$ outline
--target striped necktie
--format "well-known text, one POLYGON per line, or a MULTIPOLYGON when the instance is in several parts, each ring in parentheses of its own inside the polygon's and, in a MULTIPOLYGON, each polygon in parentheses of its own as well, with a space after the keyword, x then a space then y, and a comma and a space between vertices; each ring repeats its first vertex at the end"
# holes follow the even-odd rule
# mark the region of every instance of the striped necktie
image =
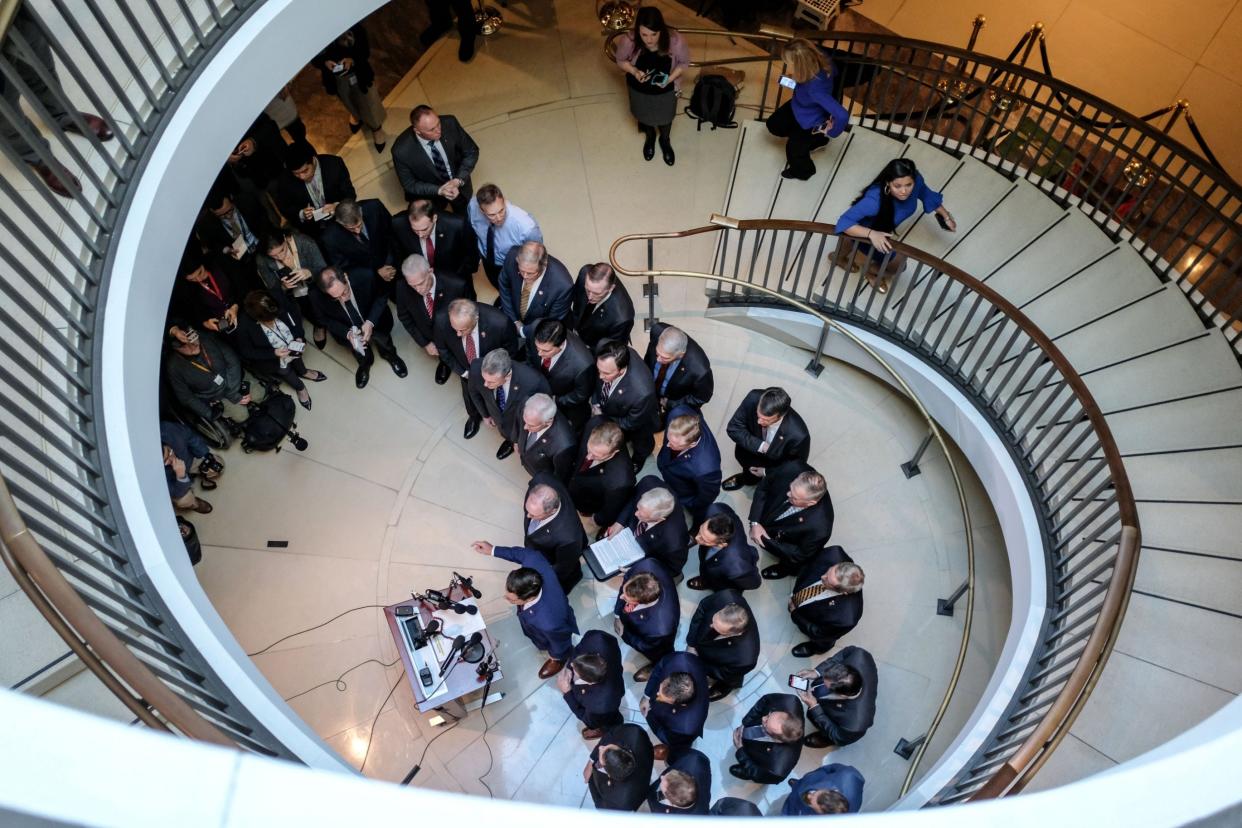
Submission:
POLYGON ((443 181, 449 180, 449 170, 445 159, 435 142, 428 142, 427 145, 430 152, 432 161, 437 173, 443 181))
POLYGON ((533 283, 524 279, 520 295, 519 314, 519 318, 524 321, 529 307, 530 295, 533 283))
POLYGON ((828 587, 821 582, 813 584, 795 592, 791 599, 796 607, 800 607, 812 599, 816 598, 828 591, 828 587))

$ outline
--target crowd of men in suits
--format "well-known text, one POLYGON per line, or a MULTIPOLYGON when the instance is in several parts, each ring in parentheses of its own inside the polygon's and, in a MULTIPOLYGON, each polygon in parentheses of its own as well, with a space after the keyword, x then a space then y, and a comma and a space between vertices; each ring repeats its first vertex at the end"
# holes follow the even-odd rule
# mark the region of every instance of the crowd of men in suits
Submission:
MULTIPOLYGON (((645 802, 655 813, 758 813, 753 804, 732 797, 710 804, 711 763, 697 748, 711 704, 740 689, 759 663, 762 637, 747 591, 778 589, 805 640, 791 650, 800 659, 827 653, 860 621, 864 572, 831 537, 834 515, 826 481, 810 464, 810 431, 782 387, 755 388, 742 399, 724 429, 740 471, 724 479, 721 447, 701 410, 715 393, 710 356, 682 328, 656 322, 642 355, 631 344, 636 311, 625 286, 606 262, 582 265, 575 275, 549 251, 537 221, 490 183, 475 190, 471 178, 480 149, 456 120, 424 106, 413 109, 410 128, 393 143, 394 167, 409 204, 394 216, 376 199, 358 199, 342 159, 254 126, 246 140, 262 149, 231 160, 206 203, 189 250, 169 321, 172 392, 186 409, 223 399, 245 408, 235 374, 225 377, 207 360, 201 378, 185 367, 179 344, 190 330, 205 352, 223 353, 235 343, 239 309, 255 291, 269 296, 289 332, 324 347, 328 333, 354 357, 356 387, 365 388, 377 352, 400 378, 408 374, 391 335, 397 320, 435 366, 434 381, 461 383, 465 440, 494 431, 500 462, 514 455, 529 475, 520 545, 475 542, 474 551, 512 562, 504 590, 528 639, 547 656, 538 677, 554 681, 594 747, 583 774, 597 807, 632 811, 645 802), (591 541, 630 531, 646 556, 620 574, 613 630, 580 631, 569 598, 582 579, 583 555, 591 541), (641 707, 646 729, 623 717, 623 645, 647 660, 632 676, 644 685, 641 707), (703 595, 679 647, 680 586, 703 595), (745 519, 718 496, 751 487, 754 493, 745 519), (474 279, 480 269, 499 297, 492 305, 479 300, 474 279), (697 574, 682 581, 691 550, 697 555, 697 574), (653 782, 654 761, 666 763, 653 782)), ((861 739, 874 719, 877 678, 873 657, 855 646, 798 673, 805 690, 764 694, 746 712, 734 732, 733 777, 770 785, 787 780, 805 748, 822 750, 861 739)), ((830 764, 791 783, 783 814, 854 812, 861 806, 863 778, 850 766, 830 764)), ((290 352, 273 346, 273 354, 283 369, 290 352)))

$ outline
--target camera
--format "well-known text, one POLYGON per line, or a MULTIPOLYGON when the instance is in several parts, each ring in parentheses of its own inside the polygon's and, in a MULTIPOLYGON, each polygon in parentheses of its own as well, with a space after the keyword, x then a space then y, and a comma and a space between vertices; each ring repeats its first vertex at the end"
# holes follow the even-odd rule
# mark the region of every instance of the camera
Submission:
POLYGON ((251 388, 249 381, 245 380, 242 380, 239 385, 239 392, 242 397, 244 397, 250 394, 251 388))
POLYGON ((213 454, 209 454, 200 461, 199 468, 201 472, 208 473, 218 473, 223 471, 223 464, 213 454))

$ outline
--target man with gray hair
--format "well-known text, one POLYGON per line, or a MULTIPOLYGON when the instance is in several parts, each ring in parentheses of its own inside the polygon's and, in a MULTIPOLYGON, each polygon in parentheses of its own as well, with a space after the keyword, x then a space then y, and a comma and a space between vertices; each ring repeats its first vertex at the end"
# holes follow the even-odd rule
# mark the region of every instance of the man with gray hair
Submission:
POLYGON ((740 591, 733 589, 725 589, 713 593, 702 600, 691 621, 686 640, 687 649, 696 653, 702 661, 709 680, 709 701, 717 701, 743 685, 746 675, 756 667, 759 656, 761 643, 753 612, 740 591))
POLYGON ((795 646, 791 653, 797 658, 805 658, 831 650, 841 638, 856 626, 863 614, 863 588, 866 574, 840 546, 834 545, 825 548, 809 561, 795 580, 788 606, 792 621, 810 639, 795 646))
POLYGON ((805 462, 794 460, 768 470, 757 487, 749 514, 749 533, 753 542, 776 557, 777 563, 764 569, 761 573, 766 580, 797 575, 805 563, 829 542, 834 522, 834 512, 824 477, 805 462))
POLYGON ((674 578, 679 579, 688 557, 690 536, 679 502, 658 475, 648 475, 638 481, 633 498, 621 510, 617 519, 606 531, 610 537, 625 527, 634 532, 636 539, 648 557, 659 560, 674 578))
POLYGON ((534 331, 538 323, 546 319, 565 320, 569 315, 573 282, 566 268, 560 261, 549 255, 541 241, 528 241, 510 248, 502 267, 498 287, 502 312, 510 319, 529 350, 534 351, 534 331))
POLYGON ((437 317, 435 323, 435 343, 440 354, 447 359, 451 371, 461 378, 463 400, 468 419, 463 433, 464 439, 471 439, 477 434, 483 415, 475 406, 468 382, 471 365, 492 350, 503 349, 512 354, 517 352, 517 337, 512 327, 502 313, 494 307, 478 304, 462 297, 450 303, 446 314, 437 317))
POLYGON ((542 473, 550 474, 567 484, 573 471, 574 458, 577 448, 577 438, 564 415, 559 413, 555 400, 549 394, 537 393, 527 399, 522 416, 523 434, 516 445, 520 461, 532 478, 542 473))
POLYGON ((540 474, 532 478, 524 503, 525 512, 524 523, 525 539, 523 545, 541 553, 555 571, 559 583, 566 594, 582 579, 581 556, 588 540, 564 485, 551 474, 540 474))
POLYGON ((367 385, 376 350, 389 363, 395 375, 403 379, 409 372, 397 352, 391 337, 394 321, 385 295, 372 271, 361 269, 350 272, 334 267, 327 267, 319 274, 318 283, 319 289, 311 293, 311 304, 333 338, 340 344, 348 348, 358 364, 355 387, 362 388, 367 385))
POLYGON ((412 253, 403 260, 401 268, 402 278, 396 283, 395 298, 398 319, 417 344, 430 356, 437 359, 435 382, 442 385, 447 381, 452 372, 447 356, 441 353, 435 341, 435 323, 437 316, 445 315, 451 302, 466 295, 465 284, 455 277, 435 273, 424 256, 412 253))
POLYGON ((353 200, 345 199, 338 204, 332 220, 325 225, 320 241, 326 260, 335 266, 349 270, 366 269, 375 273, 379 278, 377 285, 387 295, 391 296, 397 271, 394 262, 391 241, 391 215, 378 199, 353 200))
POLYGON ((502 442, 496 454, 497 459, 504 460, 514 452, 514 444, 524 433, 522 415, 527 398, 534 393, 549 393, 547 382, 538 371, 523 364, 514 362, 508 352, 501 348, 489 352, 470 366, 468 385, 475 410, 482 414, 486 423, 499 432, 502 442))
POLYGON ((600 417, 588 423, 589 430, 582 441, 577 454, 577 464, 569 484, 569 490, 578 513, 590 517, 598 529, 596 541, 602 536, 607 527, 616 520, 621 507, 629 498, 635 483, 634 469, 624 448, 624 434, 618 425, 600 417))
POLYGON ((665 420, 668 412, 682 404, 699 409, 710 400, 714 391, 714 379, 709 359, 701 347, 681 329, 662 323, 654 323, 651 328, 649 344, 644 359, 652 373, 659 402, 661 422, 665 420))

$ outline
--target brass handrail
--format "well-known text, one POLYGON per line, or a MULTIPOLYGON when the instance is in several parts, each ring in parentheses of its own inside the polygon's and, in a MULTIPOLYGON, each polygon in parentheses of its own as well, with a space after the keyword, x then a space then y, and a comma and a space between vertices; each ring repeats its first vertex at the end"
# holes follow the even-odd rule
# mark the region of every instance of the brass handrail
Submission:
POLYGON ((0 477, 0 557, 34 606, 89 670, 144 724, 157 730, 170 731, 165 719, 178 731, 192 738, 222 746, 237 747, 233 740, 201 716, 152 672, 99 618, 63 576, 28 529, 10 493, 4 478, 0 477))
MULTIPOLYGON (((926 750, 945 715, 961 674, 967 653, 973 619, 975 567, 973 527, 968 503, 957 467, 940 427, 903 377, 876 351, 851 331, 811 305, 766 287, 733 278, 687 271, 654 270, 640 271, 626 270, 617 260, 616 251, 623 244, 630 241, 683 237, 727 228, 740 229, 751 227, 752 223, 714 214, 711 219, 714 226, 673 233, 657 234, 632 234, 617 239, 609 249, 609 261, 615 271, 624 275, 645 277, 676 276, 733 284, 777 299, 817 318, 826 326, 843 335, 883 367, 920 412, 945 457, 952 476, 963 519, 966 540, 967 576, 964 597, 966 601, 962 633, 952 673, 945 693, 925 736, 919 744, 900 793, 905 794, 926 750)), ((798 223, 768 222, 788 227, 798 223)))
MULTIPOLYGON (((892 249, 919 263, 939 271, 991 303, 1017 325, 1038 346, 1073 391, 1101 446, 1117 499, 1121 536, 1108 587, 1093 629, 1069 677, 1037 727, 983 787, 971 795, 970 799, 984 799, 1019 792, 1042 766, 1069 731, 1100 676, 1116 641, 1136 573, 1141 537, 1137 508, 1121 455, 1104 416, 1085 382, 1062 352, 1030 318, 991 287, 941 259, 893 239, 892 249)), ((711 225, 670 233, 629 234, 620 238, 610 247, 610 263, 619 274, 638 277, 679 276, 735 284, 749 291, 776 298, 818 318, 851 338, 891 373, 891 367, 844 328, 813 306, 761 285, 713 274, 674 270, 636 270, 624 268, 617 259, 617 249, 626 242, 681 238, 729 229, 765 231, 784 230, 836 235, 835 226, 819 222, 765 219, 740 220, 713 215, 711 225)), ((904 796, 935 729, 922 742, 901 790, 904 796)), ((934 724, 938 725, 958 678, 966 640, 964 636, 957 670, 934 724)), ((916 396, 909 395, 924 416, 928 415, 916 396)), ((960 499, 965 509, 965 501, 954 469, 960 499)), ((933 433, 940 437, 933 420, 933 433)))

